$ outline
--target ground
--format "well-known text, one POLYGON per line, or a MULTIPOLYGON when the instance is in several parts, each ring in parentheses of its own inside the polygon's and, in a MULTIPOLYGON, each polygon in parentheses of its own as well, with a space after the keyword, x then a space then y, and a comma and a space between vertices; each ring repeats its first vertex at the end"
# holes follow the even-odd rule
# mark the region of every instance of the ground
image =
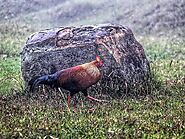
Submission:
MULTIPOLYGON (((103 0, 94 2, 90 1, 78 0, 63 1, 51 0, 44 2, 40 0, 35 0, 28 5, 26 0, 8 1, 0 0, 1 11, 0 9, 0 72, 0 138, 74 138, 185 138, 185 43, 183 30, 184 26, 184 2, 181 0, 175 2, 171 0, 161 0, 152 2, 147 0, 127 2, 124 0, 119 0, 115 2, 103 0), (135 95, 123 95, 120 99, 107 96, 111 103, 101 103, 92 104, 85 101, 83 96, 79 95, 78 108, 76 112, 69 112, 66 103, 66 96, 60 92, 55 92, 47 91, 42 94, 36 94, 29 96, 24 92, 24 84, 21 77, 20 60, 20 55, 21 49, 29 35, 38 30, 58 26, 93 24, 112 22, 129 26, 133 31, 137 40, 143 45, 146 54, 151 64, 151 68, 153 75, 152 84, 152 91, 145 95, 135 97, 135 95), (94 109, 89 111, 90 107, 94 109)), ((92 94, 99 98, 105 97, 95 90, 92 94)))

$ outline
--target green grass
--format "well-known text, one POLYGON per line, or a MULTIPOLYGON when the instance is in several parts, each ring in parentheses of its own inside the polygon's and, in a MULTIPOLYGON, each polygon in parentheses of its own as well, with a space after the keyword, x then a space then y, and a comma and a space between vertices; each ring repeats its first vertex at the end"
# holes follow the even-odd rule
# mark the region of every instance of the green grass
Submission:
POLYGON ((20 63, 20 58, 18 57, 12 57, 14 58, 10 58, 0 59, 0 72, 1 70, 0 75, 0 95, 5 94, 9 94, 13 92, 11 91, 19 91, 23 89, 23 82, 21 78, 20 63))
POLYGON ((162 37, 161 38, 151 37, 140 37, 138 38, 143 45, 145 49, 147 55, 149 59, 153 61, 160 60, 172 60, 176 61, 181 60, 179 61, 185 60, 185 40, 183 39, 170 39, 162 37))
MULTIPOLYGON (((61 96, 52 98, 46 98, 28 97, 24 94, 20 95, 12 95, 12 92, 19 92, 23 87, 23 83, 20 77, 20 58, 16 57, 8 57, 4 59, 0 59, 0 93, 1 91, 0 100, 1 107, 0 108, 0 137, 11 138, 42 138, 46 137, 69 138, 176 138, 183 139, 185 136, 185 86, 184 82, 185 72, 185 42, 182 40, 159 39, 151 37, 138 38, 139 40, 145 48, 146 53, 151 62, 151 68, 154 75, 154 81, 152 85, 152 93, 140 98, 127 97, 121 100, 112 100, 112 102, 107 104, 97 104, 93 106, 94 111, 88 111, 91 105, 86 102, 83 108, 78 108, 77 112, 68 112, 67 107, 62 105, 61 96), (9 94, 9 96, 5 98, 4 94, 9 94)), ((42 94, 36 94, 40 96, 42 94)))
POLYGON ((8 23, 8 20, 6 24, 0 24, 0 43, 0 58, 1 58, 3 54, 6 57, 12 57, 19 56, 22 48, 24 45, 28 36, 33 32, 34 32, 34 28, 33 30, 29 25, 23 25, 25 24, 19 25, 16 23, 9 21, 8 23))
POLYGON ((66 110, 52 108, 44 106, 38 105, 36 106, 32 104, 32 106, 15 106, 7 105, 7 109, 2 109, 3 113, 8 113, 10 116, 4 114, 2 117, 3 119, 1 122, 1 135, 4 135, 9 138, 15 137, 42 138, 48 136, 63 138, 110 138, 114 137, 139 138, 143 137, 158 138, 183 138, 185 135, 184 128, 185 128, 184 124, 185 112, 183 108, 184 106, 183 102, 180 101, 168 96, 164 97, 158 96, 154 100, 150 98, 144 100, 130 99, 118 101, 114 101, 110 104, 106 105, 102 105, 96 106, 96 110, 93 112, 88 112, 87 107, 79 109, 78 113, 71 113, 66 110))

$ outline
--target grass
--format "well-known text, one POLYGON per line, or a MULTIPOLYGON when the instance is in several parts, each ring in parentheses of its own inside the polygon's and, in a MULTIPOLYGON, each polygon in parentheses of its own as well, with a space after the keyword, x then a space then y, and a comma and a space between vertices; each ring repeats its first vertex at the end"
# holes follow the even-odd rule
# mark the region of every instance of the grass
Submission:
POLYGON ((111 138, 115 137, 120 138, 122 137, 127 138, 139 138, 143 137, 156 138, 184 138, 185 134, 184 129, 184 118, 185 118, 183 106, 184 108, 184 104, 180 101, 167 96, 160 96, 153 99, 149 98, 144 100, 130 99, 115 101, 108 105, 100 105, 96 106, 96 110, 92 112, 88 112, 87 108, 80 109, 77 113, 70 113, 64 109, 57 109, 40 105, 41 104, 35 105, 31 104, 31 105, 21 107, 18 105, 13 106, 13 104, 5 105, 8 107, 1 112, 8 114, 2 116, 1 129, 1 135, 4 135, 8 138, 16 137, 29 138, 43 138, 47 136, 57 137, 62 138, 111 138))
POLYGON ((22 46, 24 45, 27 37, 29 35, 33 32, 34 32, 34 29, 32 29, 27 25, 19 25, 16 23, 14 23, 10 21, 6 23, 8 24, 0 24, 0 33, 1 31, 0 38, 0 57, 1 59, 2 55, 6 57, 12 57, 19 56, 21 51, 22 46))
MULTIPOLYGON (((16 56, 20 53, 11 49, 13 43, 8 43, 7 38, 2 42, 6 44, 7 53, 9 52, 8 56, 0 59, 0 106, 0 138, 176 138, 183 139, 185 136, 185 86, 184 82, 185 74, 185 42, 182 40, 159 39, 151 37, 138 38, 145 48, 146 53, 151 62, 151 68, 155 76, 152 88, 152 93, 140 98, 129 97, 119 100, 114 99, 109 104, 99 104, 93 105, 94 110, 89 111, 89 109, 92 105, 84 101, 79 102, 80 105, 83 102, 83 108, 78 108, 77 112, 68 112, 68 109, 63 104, 66 99, 60 94, 54 94, 50 97, 48 97, 48 93, 44 94, 36 94, 37 96, 29 97, 23 93, 19 93, 24 89, 22 80, 20 76, 20 58, 16 56)), ((1 51, 5 52, 1 47, 1 51)), ((20 50, 20 46, 16 48, 20 50)))
POLYGON ((13 90, 16 91, 16 90, 19 91, 23 89, 23 82, 21 78, 20 63, 20 59, 19 57, 15 57, 13 58, 1 59, 0 62, 0 71, 1 69, 0 76, 0 95, 5 94, 11 94, 13 90))

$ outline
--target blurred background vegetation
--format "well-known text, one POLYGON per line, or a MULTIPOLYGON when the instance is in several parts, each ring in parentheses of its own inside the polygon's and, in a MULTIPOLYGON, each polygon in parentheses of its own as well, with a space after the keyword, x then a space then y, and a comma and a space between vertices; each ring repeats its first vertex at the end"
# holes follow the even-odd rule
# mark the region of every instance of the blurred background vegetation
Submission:
POLYGON ((142 0, 141 1, 135 0, 130 1, 124 0, 117 0, 113 1, 105 0, 93 0, 95 1, 87 0, 35 0, 31 1, 27 0, 0 0, 0 40, 1 38, 0 47, 0 54, 6 54, 9 56, 18 55, 20 51, 20 47, 25 43, 27 37, 32 33, 43 29, 52 28, 62 26, 77 26, 91 24, 111 23, 120 24, 130 27, 133 31, 136 36, 137 37, 146 35, 169 37, 183 38, 185 33, 185 2, 182 0, 156 0, 158 1, 142 0))
POLYGON ((117 0, 113 1, 105 0, 93 0, 95 1, 87 0, 35 0, 31 1, 27 0, 0 0, 0 40, 1 38, 0 47, 0 54, 6 54, 9 56, 18 55, 20 51, 20 47, 25 43, 27 37, 32 33, 40 30, 62 26, 77 26, 91 24, 111 23, 120 24, 130 27, 133 31, 136 37, 147 35, 153 36, 174 37, 179 38, 179 35, 182 39, 185 35, 185 2, 182 0, 158 0, 154 1, 146 0, 140 0, 142 1, 134 0, 130 1, 124 0, 117 0))

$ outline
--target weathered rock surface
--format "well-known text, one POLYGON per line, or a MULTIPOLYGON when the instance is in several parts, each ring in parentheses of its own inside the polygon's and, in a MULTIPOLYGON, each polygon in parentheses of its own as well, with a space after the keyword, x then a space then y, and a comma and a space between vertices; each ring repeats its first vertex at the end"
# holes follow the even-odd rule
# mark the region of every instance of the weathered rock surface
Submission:
POLYGON ((136 88, 140 86, 145 87, 149 77, 150 71, 150 67, 143 48, 140 43, 136 40, 132 32, 129 28, 124 27, 120 25, 105 24, 103 25, 92 26, 70 27, 63 27, 47 30, 41 31, 29 37, 22 51, 21 56, 21 61, 22 75, 26 85, 27 85, 30 80, 36 76, 39 76, 53 73, 59 70, 71 67, 77 65, 92 61, 98 55, 103 59, 104 65, 102 68, 103 76, 102 80, 103 88, 107 88, 110 92, 110 88, 113 92, 122 90, 124 91, 130 86, 136 88))

